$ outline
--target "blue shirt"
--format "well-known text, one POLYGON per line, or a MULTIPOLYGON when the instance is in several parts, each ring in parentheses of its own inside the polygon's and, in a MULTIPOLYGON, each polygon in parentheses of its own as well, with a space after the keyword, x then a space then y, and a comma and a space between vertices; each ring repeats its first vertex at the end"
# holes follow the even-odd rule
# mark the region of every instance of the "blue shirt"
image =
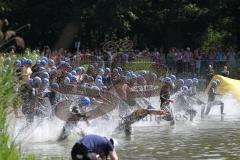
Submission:
POLYGON ((100 154, 112 152, 114 149, 113 145, 112 144, 107 138, 96 135, 95 135, 91 134, 93 135, 88 135, 84 137, 77 142, 78 144, 82 144, 87 148, 89 152, 93 152, 97 154, 100 154))

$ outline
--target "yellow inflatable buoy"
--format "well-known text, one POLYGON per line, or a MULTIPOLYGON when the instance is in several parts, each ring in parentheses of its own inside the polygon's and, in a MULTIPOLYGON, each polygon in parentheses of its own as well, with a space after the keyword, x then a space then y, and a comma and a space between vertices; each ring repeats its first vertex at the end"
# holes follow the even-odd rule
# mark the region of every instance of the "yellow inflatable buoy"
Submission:
POLYGON ((212 81, 217 80, 217 79, 221 81, 221 82, 217 89, 217 93, 222 93, 222 94, 226 93, 230 93, 234 95, 236 98, 236 99, 240 100, 240 80, 233 79, 229 78, 219 75, 215 75, 212 79, 210 83, 208 85, 207 89, 205 90, 206 94, 209 90, 211 86, 212 81))

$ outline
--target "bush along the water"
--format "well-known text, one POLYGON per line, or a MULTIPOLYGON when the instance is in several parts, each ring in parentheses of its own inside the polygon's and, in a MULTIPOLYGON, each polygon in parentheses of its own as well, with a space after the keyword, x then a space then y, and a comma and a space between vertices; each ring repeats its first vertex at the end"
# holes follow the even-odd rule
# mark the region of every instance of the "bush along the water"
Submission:
MULTIPOLYGON (((0 76, 0 89, 1 87, 0 94, 0 160, 18 160, 22 159, 31 160, 37 159, 34 156, 30 155, 22 155, 20 148, 20 144, 15 144, 15 142, 11 140, 7 130, 7 121, 6 123, 7 111, 12 105, 15 97, 14 90, 14 83, 15 79, 13 75, 14 70, 13 65, 13 64, 17 58, 13 56, 9 57, 5 57, 4 55, 0 57, 0 71, 1 69, 0 76)), ((29 57, 31 56, 26 56, 29 57)))

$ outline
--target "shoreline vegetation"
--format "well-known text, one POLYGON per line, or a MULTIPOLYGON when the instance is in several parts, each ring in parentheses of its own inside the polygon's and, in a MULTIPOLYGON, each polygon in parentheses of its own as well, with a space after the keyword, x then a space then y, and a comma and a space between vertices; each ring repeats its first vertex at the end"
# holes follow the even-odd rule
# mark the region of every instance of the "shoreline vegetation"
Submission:
MULTIPOLYGON (((13 65, 16 60, 22 56, 11 56, 1 55, 0 58, 0 88, 1 86, 0 95, 0 149, 0 160, 34 160, 41 159, 37 156, 32 154, 27 153, 27 154, 21 152, 21 144, 16 143, 10 136, 8 132, 8 129, 7 116, 9 112, 13 112, 13 104, 16 97, 16 95, 14 89, 15 83, 16 83, 14 75, 14 69, 13 65)), ((28 58, 33 60, 33 61, 37 59, 38 55, 36 54, 24 54, 24 56, 28 58)), ((47 159, 52 160, 58 160, 63 158, 57 157, 50 157, 47 159)))
POLYGON ((14 89, 15 77, 13 76, 14 70, 13 65, 14 61, 15 63, 16 57, 10 57, 6 58, 2 56, 0 58, 0 70, 1 68, 0 77, 0 88, 1 86, 0 95, 0 149, 0 159, 3 160, 19 160, 23 159, 28 160, 34 160, 37 158, 31 154, 25 155, 24 156, 21 152, 21 145, 17 144, 13 141, 8 133, 7 129, 8 129, 6 118, 7 118, 7 107, 13 105, 13 102, 16 97, 15 96, 14 89))

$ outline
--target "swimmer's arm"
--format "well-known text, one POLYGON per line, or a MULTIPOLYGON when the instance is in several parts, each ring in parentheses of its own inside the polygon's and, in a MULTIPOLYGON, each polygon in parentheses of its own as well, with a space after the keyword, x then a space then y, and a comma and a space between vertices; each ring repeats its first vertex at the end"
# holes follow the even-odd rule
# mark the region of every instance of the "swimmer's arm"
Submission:
POLYGON ((166 114, 165 113, 165 112, 161 110, 148 110, 149 114, 160 115, 166 114))
POLYGON ((113 152, 109 152, 109 157, 110 155, 111 160, 118 160, 118 158, 117 154, 115 150, 111 151, 113 152))

